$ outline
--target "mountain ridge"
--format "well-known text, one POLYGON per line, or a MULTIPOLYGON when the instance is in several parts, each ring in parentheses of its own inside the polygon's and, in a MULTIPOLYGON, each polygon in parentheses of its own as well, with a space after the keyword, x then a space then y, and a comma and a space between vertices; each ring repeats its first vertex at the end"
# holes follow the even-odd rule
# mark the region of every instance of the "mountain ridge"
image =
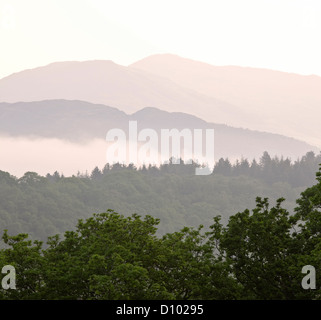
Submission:
POLYGON ((113 106, 129 114, 134 113, 145 107, 154 107, 170 112, 182 112, 194 115, 208 122, 225 124, 235 127, 280 134, 298 139, 321 148, 321 139, 318 120, 321 115, 320 107, 321 101, 321 77, 313 75, 306 76, 274 70, 233 66, 215 66, 202 62, 169 54, 158 54, 140 60, 128 66, 119 65, 110 60, 99 60, 55 62, 48 65, 15 73, 0 80, 0 101, 7 102, 54 100, 59 99, 78 100, 113 106))
MULTIPOLYGON (((229 103, 242 110, 247 117, 240 118, 231 116, 229 125, 280 133, 288 136, 292 136, 316 145, 321 146, 321 140, 318 119, 321 115, 319 106, 321 102, 321 77, 314 75, 305 75, 261 68, 233 66, 215 66, 207 63, 169 54, 157 54, 142 59, 130 65, 131 67, 168 78, 169 80, 208 96, 214 96, 222 101, 229 103)), ((213 119, 215 115, 211 113, 208 118, 213 119)))
POLYGON ((79 62, 57 62, 44 66, 16 73, 0 80, 0 101, 13 103, 20 101, 26 102, 59 99, 87 101, 93 103, 111 105, 128 113, 132 113, 148 106, 154 106, 169 111, 175 110, 190 113, 197 109, 201 112, 201 116, 206 117, 208 109, 215 110, 219 122, 228 119, 228 114, 232 112, 237 115, 242 116, 238 108, 214 98, 199 94, 193 90, 182 87, 162 77, 119 65, 109 60, 92 60, 79 62))
MULTIPOLYGON (((317 152, 318 148, 303 141, 277 134, 233 127, 228 125, 212 123, 206 121, 193 115, 181 112, 169 112, 153 107, 146 107, 130 115, 116 108, 100 104, 95 104, 83 101, 58 99, 30 102, 0 103, 0 134, 16 137, 38 136, 44 138, 56 138, 81 143, 86 140, 99 139, 105 139, 106 132, 111 129, 118 128, 127 131, 129 120, 136 120, 139 128, 151 128, 158 131, 164 128, 181 130, 185 128, 196 129, 203 129, 214 128, 218 136, 217 142, 222 150, 226 149, 223 144, 228 144, 226 139, 233 142, 229 149, 234 148, 240 152, 243 147, 245 154, 251 141, 259 145, 257 154, 261 154, 267 145, 277 144, 282 140, 283 146, 276 148, 281 155, 282 147, 285 151, 284 156, 287 156, 286 151, 289 145, 293 143, 300 146, 301 150, 297 155, 313 150, 317 152)), ((292 149, 291 153, 295 153, 292 149)))

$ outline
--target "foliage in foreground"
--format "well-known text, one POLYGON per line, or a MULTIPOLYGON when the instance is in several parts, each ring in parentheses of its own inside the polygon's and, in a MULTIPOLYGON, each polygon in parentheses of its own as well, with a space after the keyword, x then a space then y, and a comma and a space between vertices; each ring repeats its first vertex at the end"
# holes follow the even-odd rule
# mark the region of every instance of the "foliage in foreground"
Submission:
POLYGON ((168 233, 161 237, 156 236, 157 227, 159 220, 147 215, 143 218, 136 214, 126 218, 111 210, 79 221, 75 231, 67 231, 62 240, 58 235, 48 238, 46 249, 40 241, 30 242, 26 233, 10 237, 6 231, 3 236, 3 241, 6 247, 0 251, 0 265, 13 265, 17 272, 17 289, 0 290, 0 299, 163 299, 319 299, 321 291, 318 287, 319 277, 317 272, 317 290, 304 290, 301 285, 301 281, 304 276, 301 271, 304 265, 314 265, 317 271, 321 261, 321 170, 317 175, 318 183, 301 194, 295 214, 291 214, 281 206, 284 199, 280 198, 274 207, 270 207, 268 199, 256 198, 256 207, 252 211, 246 210, 233 215, 225 226, 220 221, 220 217, 216 216, 208 232, 202 228, 183 228, 180 232, 168 233))

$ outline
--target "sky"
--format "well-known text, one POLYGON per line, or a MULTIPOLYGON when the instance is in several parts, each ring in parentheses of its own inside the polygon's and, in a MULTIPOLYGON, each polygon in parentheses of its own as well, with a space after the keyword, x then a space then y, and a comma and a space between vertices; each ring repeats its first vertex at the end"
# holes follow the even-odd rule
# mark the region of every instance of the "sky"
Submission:
POLYGON ((213 65, 234 65, 264 68, 302 74, 313 74, 321 76, 321 43, 320 39, 321 27, 321 0, 315 0, 193 0, 134 0, 66 0, 0 0, 0 78, 19 71, 44 65, 58 61, 111 60, 119 64, 128 65, 149 55, 160 53, 171 53, 184 57, 209 63, 213 65))

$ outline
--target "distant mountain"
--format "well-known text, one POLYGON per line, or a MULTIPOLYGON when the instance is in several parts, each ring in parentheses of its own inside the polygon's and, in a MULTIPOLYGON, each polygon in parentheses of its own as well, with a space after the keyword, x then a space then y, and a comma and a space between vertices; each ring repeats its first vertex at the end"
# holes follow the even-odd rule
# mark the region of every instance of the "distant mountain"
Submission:
MULTIPOLYGON (((274 132, 301 139, 315 145, 321 146, 320 120, 321 116, 321 77, 312 75, 306 76, 264 69, 230 66, 215 66, 169 54, 160 54, 148 57, 131 65, 133 69, 164 77, 186 88, 194 90, 203 95, 215 98, 238 107, 246 116, 241 118, 231 112, 226 123, 233 126, 243 127, 263 131, 274 132)), ((214 110, 208 109, 207 121, 215 122, 216 114, 214 110)), ((197 110, 193 114, 200 116, 197 110)))
POLYGON ((45 66, 13 74, 0 80, 0 102, 14 102, 25 101, 25 102, 56 99, 78 100, 87 101, 93 103, 109 105, 120 109, 127 113, 131 113, 146 107, 155 107, 167 111, 180 111, 192 114, 196 114, 204 119, 211 114, 215 114, 215 123, 227 123, 232 115, 240 119, 248 117, 242 111, 230 104, 201 94, 193 90, 185 88, 165 78, 132 68, 119 65, 110 61, 95 60, 97 61, 73 62, 58 62, 45 66))
POLYGON ((154 108, 146 108, 129 115, 115 108, 99 104, 93 104, 81 101, 55 100, 46 100, 48 101, 9 103, 0 103, 0 136, 31 138, 54 138, 77 144, 87 143, 95 139, 104 140, 109 129, 118 128, 128 132, 128 124, 130 120, 137 120, 138 130, 150 128, 159 133, 161 129, 176 129, 181 130, 185 128, 192 129, 206 129, 213 128, 215 132, 215 155, 216 159, 221 157, 238 158, 242 157, 251 159, 260 157, 264 151, 268 151, 271 155, 290 157, 294 160, 310 151, 318 152, 318 149, 306 143, 280 135, 231 127, 226 125, 210 123, 188 114, 175 112, 171 113, 154 108))
POLYGON ((111 61, 100 60, 79 62, 58 62, 45 66, 16 73, 0 80, 0 102, 36 101, 61 99, 86 101, 115 107, 127 113, 132 113, 147 107, 154 107, 171 112, 182 112, 197 116, 206 121, 261 131, 276 133, 302 140, 321 147, 321 134, 319 128, 319 121, 321 114, 321 78, 316 76, 305 76, 270 70, 230 66, 215 66, 173 55, 166 54, 150 56, 127 67, 116 64, 111 61))

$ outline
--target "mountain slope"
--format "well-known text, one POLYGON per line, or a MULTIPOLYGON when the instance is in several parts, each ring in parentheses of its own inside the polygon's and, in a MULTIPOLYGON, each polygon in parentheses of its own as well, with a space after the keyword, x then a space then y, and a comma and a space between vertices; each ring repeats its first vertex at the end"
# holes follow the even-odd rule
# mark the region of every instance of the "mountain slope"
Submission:
POLYGON ((0 80, 0 102, 38 101, 56 99, 79 100, 108 105, 118 108, 128 113, 134 112, 146 107, 156 107, 168 111, 182 111, 197 115, 205 119, 209 113, 215 113, 215 122, 226 123, 232 114, 241 119, 247 117, 238 108, 214 98, 203 95, 193 90, 185 88, 165 78, 153 75, 140 70, 118 65, 110 61, 95 60, 97 61, 73 62, 58 62, 46 66, 28 70, 13 74, 0 80))
POLYGON ((175 112, 171 113, 154 108, 146 108, 129 115, 120 110, 103 105, 79 101, 57 100, 37 101, 39 102, 0 103, 0 135, 5 136, 25 138, 47 138, 63 140, 73 143, 84 144, 96 139, 104 141, 107 131, 114 128, 122 129, 128 135, 128 124, 130 120, 137 120, 138 130, 149 128, 154 130, 160 135, 160 129, 176 129, 180 130, 187 128, 191 130, 198 129, 215 129, 215 157, 241 158, 239 157, 258 158, 265 150, 274 155, 289 157, 295 159, 312 150, 318 152, 316 148, 304 142, 280 135, 231 127, 226 125, 210 123, 188 114, 175 112))
POLYGON ((46 66, 20 72, 9 76, 0 80, 0 102, 36 101, 54 99, 80 100, 117 107, 127 113, 132 113, 146 107, 155 107, 166 111, 189 113, 210 122, 281 134, 301 140, 321 147, 321 136, 319 128, 321 97, 321 78, 316 76, 305 76, 270 70, 229 66, 219 67, 171 55, 154 55, 137 62, 128 67, 118 65, 110 61, 101 60, 78 62, 57 62, 46 66))
MULTIPOLYGON (((247 117, 238 117, 231 114, 228 123, 230 125, 283 134, 304 140, 321 147, 321 134, 319 128, 319 120, 321 116, 321 78, 316 76, 305 76, 270 70, 262 69, 231 66, 215 66, 169 54, 161 54, 148 57, 131 65, 133 69, 164 77, 187 88, 193 89, 201 94, 219 99, 238 107, 247 117)), ((207 121, 215 121, 215 113, 209 110, 207 121)))

